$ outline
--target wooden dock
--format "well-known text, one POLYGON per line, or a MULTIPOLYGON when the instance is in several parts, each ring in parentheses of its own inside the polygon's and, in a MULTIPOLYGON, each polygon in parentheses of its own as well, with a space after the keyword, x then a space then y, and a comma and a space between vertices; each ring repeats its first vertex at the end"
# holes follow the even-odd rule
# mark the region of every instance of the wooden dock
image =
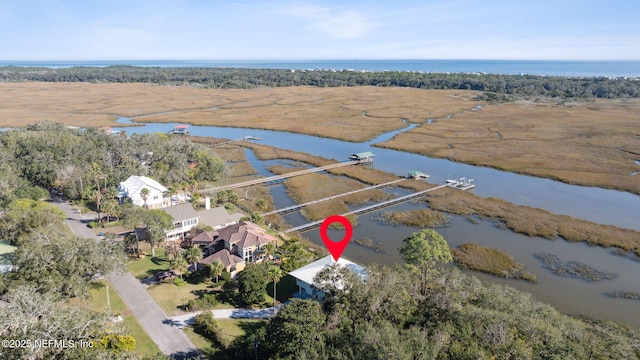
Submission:
POLYGON ((360 192, 387 186, 407 180, 403 178, 396 180, 376 185, 371 186, 356 190, 316 200, 279 209, 268 212, 261 214, 261 216, 265 216, 279 213, 283 213, 297 210, 303 207, 325 201, 330 200, 349 195, 360 192))
MULTIPOLYGON (((448 186, 445 184, 439 186, 402 196, 396 198, 371 205, 348 212, 340 215, 343 216, 349 216, 347 215, 366 213, 375 210, 393 205, 404 202, 416 198, 429 192, 437 190, 448 186)), ((305 224, 285 230, 284 233, 289 233, 295 231, 301 231, 310 229, 319 226, 325 219, 316 221, 305 224)))
POLYGON ((252 136, 247 136, 238 139, 230 140, 214 144, 208 146, 206 147, 211 148, 224 145, 235 142, 242 141, 258 141, 263 139, 252 136))
POLYGON ((201 190, 200 193, 211 193, 250 186, 264 183, 277 181, 297 176, 313 173, 324 171, 341 167, 355 165, 363 163, 362 161, 356 160, 351 161, 342 162, 314 168, 301 170, 279 175, 251 180, 239 183, 201 190))

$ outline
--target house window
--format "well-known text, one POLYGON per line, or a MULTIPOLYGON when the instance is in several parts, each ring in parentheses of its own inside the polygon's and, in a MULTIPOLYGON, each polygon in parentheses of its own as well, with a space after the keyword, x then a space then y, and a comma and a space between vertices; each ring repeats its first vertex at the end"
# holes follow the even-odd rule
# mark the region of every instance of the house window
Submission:
POLYGON ((182 227, 182 223, 180 222, 175 222, 174 224, 174 228, 178 228, 182 227))
POLYGON ((158 198, 158 196, 156 195, 152 198, 155 200, 159 199, 158 198))
POLYGON ((244 258, 245 262, 250 263, 254 262, 253 261, 253 249, 249 248, 249 249, 244 250, 244 258))

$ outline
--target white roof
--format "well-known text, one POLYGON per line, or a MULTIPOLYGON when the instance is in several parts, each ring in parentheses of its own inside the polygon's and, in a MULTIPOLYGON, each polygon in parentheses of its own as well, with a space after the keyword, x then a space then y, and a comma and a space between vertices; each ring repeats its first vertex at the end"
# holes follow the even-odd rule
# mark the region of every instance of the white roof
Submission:
POLYGON ((151 191, 154 190, 160 192, 164 192, 168 191, 168 189, 156 181, 148 177, 144 176, 130 176, 128 179, 120 183, 120 188, 122 192, 127 193, 126 195, 130 197, 136 194, 143 188, 147 188, 151 191))
MULTIPOLYGON (((336 264, 331 255, 327 256, 289 273, 292 276, 308 284, 314 284, 313 280, 319 272, 336 264)), ((336 263, 347 267, 362 278, 364 277, 365 271, 363 267, 344 258, 340 257, 336 263)))

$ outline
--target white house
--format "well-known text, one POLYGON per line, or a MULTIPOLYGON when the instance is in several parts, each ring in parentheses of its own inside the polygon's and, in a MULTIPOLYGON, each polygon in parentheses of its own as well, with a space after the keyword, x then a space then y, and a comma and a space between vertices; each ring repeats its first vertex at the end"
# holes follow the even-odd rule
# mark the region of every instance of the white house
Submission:
POLYGON ((120 192, 117 197, 121 200, 126 197, 130 199, 134 205, 141 206, 146 206, 151 209, 156 209, 166 207, 170 205, 170 200, 168 197, 168 189, 153 179, 143 176, 130 176, 126 181, 121 182, 118 188, 120 192), (145 200, 142 195, 141 192, 143 188, 149 189, 149 193, 145 200))
POLYGON ((163 208, 162 210, 171 216, 173 220, 173 228, 165 231, 168 240, 173 240, 182 239, 192 229, 197 226, 199 219, 198 213, 194 209, 190 203, 184 203, 182 204, 176 205, 163 208))
POLYGON ((296 284, 299 290, 296 296, 303 298, 313 298, 321 300, 325 296, 324 292, 314 286, 314 277, 323 270, 337 264, 348 268, 359 276, 364 280, 365 274, 365 270, 362 266, 340 257, 337 262, 333 259, 331 255, 327 256, 293 271, 288 273, 296 279, 296 284))

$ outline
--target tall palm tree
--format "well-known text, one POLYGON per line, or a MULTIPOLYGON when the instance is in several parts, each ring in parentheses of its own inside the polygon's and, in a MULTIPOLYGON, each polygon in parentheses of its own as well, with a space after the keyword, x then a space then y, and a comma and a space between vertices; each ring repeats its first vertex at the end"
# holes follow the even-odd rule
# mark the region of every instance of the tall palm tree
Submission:
POLYGON ((147 201, 148 197, 150 192, 148 188, 145 187, 140 190, 140 192, 141 196, 144 201, 144 204, 145 208, 148 208, 147 201))
POLYGON ((172 265, 173 261, 180 257, 183 251, 183 249, 176 242, 172 241, 171 242, 167 242, 166 257, 169 259, 170 263, 170 267, 172 265))
POLYGON ((197 263, 202 259, 203 255, 202 256, 202 251, 199 247, 195 246, 194 246, 190 248, 185 252, 185 258, 189 263, 193 263, 195 271, 197 271, 197 263))
POLYGON ((270 266, 267 272, 268 278, 272 280, 273 280, 273 290, 274 308, 276 305, 276 285, 280 280, 283 276, 283 271, 277 266, 270 266))
POLYGON ((218 283, 219 279, 219 275, 221 275, 224 269, 224 265, 218 260, 214 261, 208 265, 210 268, 210 275, 216 277, 216 283, 218 283))
POLYGON ((274 243, 273 242, 269 242, 261 247, 261 249, 264 255, 268 258, 276 253, 276 247, 274 243))
POLYGON ((179 256, 173 263, 171 269, 178 273, 181 279, 182 279, 182 277, 183 273, 187 271, 189 264, 187 260, 186 260, 184 256, 179 256))

